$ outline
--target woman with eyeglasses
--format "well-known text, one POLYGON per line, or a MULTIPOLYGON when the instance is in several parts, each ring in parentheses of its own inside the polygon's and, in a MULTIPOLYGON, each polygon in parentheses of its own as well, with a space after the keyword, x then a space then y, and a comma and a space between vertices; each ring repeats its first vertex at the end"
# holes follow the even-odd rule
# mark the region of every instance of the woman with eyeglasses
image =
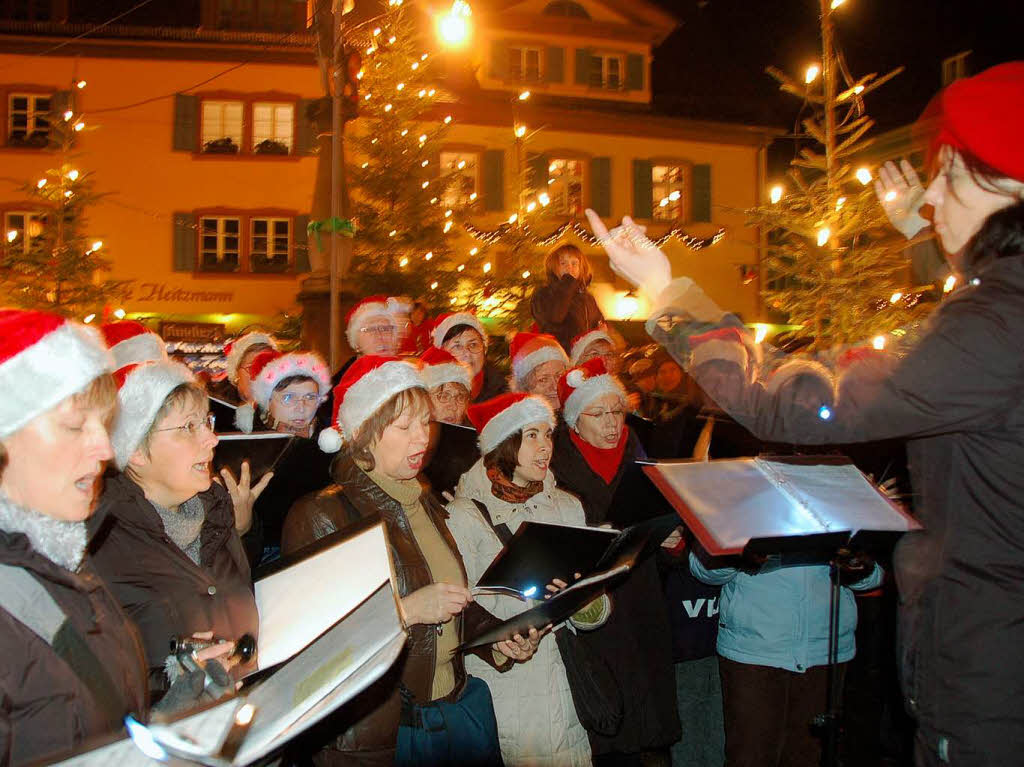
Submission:
MULTIPOLYGON (((617 378, 607 372, 602 358, 596 357, 567 371, 558 382, 563 424, 556 430, 551 468, 559 486, 581 499, 587 524, 623 527, 672 511, 635 460, 646 457, 638 439, 627 423, 627 393, 617 378)), ((611 736, 590 732, 595 764, 639 764, 648 752, 663 752, 680 737, 670 627, 655 557, 641 561, 627 579, 610 593, 615 608, 606 626, 591 636, 594 649, 608 661, 623 695, 624 717, 619 733, 611 736)))
POLYGON ((470 395, 470 401, 475 403, 490 399, 507 390, 507 383, 501 371, 486 359, 488 336, 482 324, 472 312, 457 312, 440 315, 436 320, 431 335, 433 345, 448 352, 459 361, 467 365, 472 373, 470 395))
POLYGON ((107 478, 95 521, 97 529, 91 549, 95 566, 141 634, 148 668, 151 698, 161 698, 181 669, 169 655, 170 638, 211 632, 214 638, 227 640, 223 655, 229 654, 235 641, 245 634, 258 635, 258 619, 249 566, 235 522, 250 517, 252 500, 261 488, 250 488, 243 480, 234 497, 222 485, 211 482, 211 461, 218 442, 206 392, 185 366, 175 362, 151 361, 117 370, 119 408, 110 433, 117 473, 107 478))
POLYGON ((422 363, 421 374, 429 394, 431 414, 430 434, 423 473, 440 499, 450 499, 462 474, 469 470, 479 457, 476 431, 469 422, 466 415, 470 395, 471 379, 470 368, 442 349, 431 347, 418 359, 422 363))

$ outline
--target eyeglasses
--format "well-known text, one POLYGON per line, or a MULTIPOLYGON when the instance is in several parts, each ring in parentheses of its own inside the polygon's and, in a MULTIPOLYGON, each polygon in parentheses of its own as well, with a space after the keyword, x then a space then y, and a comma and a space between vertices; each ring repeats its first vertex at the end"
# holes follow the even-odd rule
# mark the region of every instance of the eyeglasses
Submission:
POLYGON ((313 406, 319 404, 323 399, 320 395, 311 393, 304 394, 290 393, 275 393, 283 406, 290 407, 294 407, 300 404, 308 406, 313 406))
POLYGON ((465 344, 457 343, 453 343, 446 347, 447 351, 453 354, 464 351, 468 352, 472 354, 477 354, 482 352, 484 348, 483 343, 477 340, 473 340, 465 344))
POLYGON ((396 327, 393 325, 375 325, 377 326, 362 327, 359 329, 361 333, 365 333, 378 336, 392 336, 396 334, 396 327))
POLYGON ((450 391, 442 391, 432 396, 441 404, 447 404, 454 402, 461 404, 467 402, 469 398, 468 394, 460 392, 454 393, 450 391))
POLYGON ((620 420, 624 419, 626 412, 621 409, 617 409, 613 410, 591 411, 584 411, 579 414, 592 418, 599 419, 610 416, 615 420, 620 420))
POLYGON ((212 433, 214 433, 215 423, 215 415, 212 413, 207 413, 203 419, 197 420, 190 420, 179 426, 156 429, 153 432, 174 431, 180 431, 189 437, 195 437, 204 426, 212 433))

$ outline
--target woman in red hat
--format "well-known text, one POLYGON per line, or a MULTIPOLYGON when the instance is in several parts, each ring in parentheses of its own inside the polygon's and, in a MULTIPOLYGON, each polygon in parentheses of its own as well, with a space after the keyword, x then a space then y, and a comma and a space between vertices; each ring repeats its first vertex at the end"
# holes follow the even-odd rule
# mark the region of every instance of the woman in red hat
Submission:
MULTIPOLYGON (((1002 765, 1019 763, 1024 734, 1024 662, 1018 648, 1024 644, 1024 373, 1020 352, 1024 329, 1024 122, 1024 60, 1003 64, 948 86, 936 99, 938 130, 932 145, 938 164, 925 194, 935 231, 962 287, 935 310, 926 332, 892 371, 864 371, 844 382, 844 396, 826 416, 795 404, 786 407, 757 383, 709 389, 710 396, 759 438, 801 444, 843 443, 894 438, 907 438, 917 515, 926 529, 903 537, 894 561, 901 598, 901 672, 906 703, 917 721, 916 758, 919 765, 1002 765)), ((610 236, 598 217, 587 211, 594 231, 602 240, 615 270, 645 290, 656 308, 646 328, 684 364, 689 360, 689 337, 712 324, 741 326, 736 318, 721 312, 689 278, 672 279, 670 262, 629 219, 610 236)), ((709 384, 692 369, 699 385, 709 384)))

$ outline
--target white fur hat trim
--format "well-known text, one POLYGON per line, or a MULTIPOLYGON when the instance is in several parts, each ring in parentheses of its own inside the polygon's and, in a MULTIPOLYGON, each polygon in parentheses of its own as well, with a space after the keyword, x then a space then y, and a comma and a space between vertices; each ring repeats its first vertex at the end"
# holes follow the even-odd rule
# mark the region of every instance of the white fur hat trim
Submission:
POLYGON ((5 437, 17 431, 35 417, 50 410, 66 398, 85 389, 94 379, 113 370, 113 360, 102 339, 94 329, 72 322, 64 323, 0 365, 0 437, 5 437))
POLYGON ((324 397, 329 393, 331 384, 330 376, 325 362, 319 355, 312 353, 288 353, 268 362, 251 382, 251 389, 254 401, 262 410, 266 411, 274 389, 281 380, 293 376, 306 376, 317 382, 319 396, 324 397))
POLYGON ((524 384, 524 379, 537 367, 542 364, 553 361, 563 362, 568 368, 569 360, 561 346, 550 344, 541 347, 519 359, 513 361, 513 373, 516 380, 520 385, 524 384))
POLYGON ((169 394, 180 385, 194 382, 195 378, 189 369, 183 364, 167 361, 151 361, 140 365, 128 373, 118 392, 119 407, 110 434, 116 465, 119 470, 123 470, 153 424, 157 413, 169 394))
MULTIPOLYGON (((584 408, 594 400, 607 394, 617 394, 624 402, 627 396, 626 392, 616 377, 610 374, 588 377, 579 386, 574 386, 574 390, 565 401, 562 413, 563 418, 570 427, 575 427, 579 417, 584 408)), ((567 381, 570 385, 574 385, 574 381, 567 377, 567 381)), ((570 371, 570 376, 579 371, 570 371)))
POLYGON ((225 365, 229 381, 237 386, 237 371, 243 357, 251 346, 259 344, 264 344, 275 350, 279 349, 277 343, 271 335, 260 332, 249 332, 232 342, 230 351, 227 355, 225 365))
POLYGON ((351 316, 346 327, 346 339, 353 350, 358 350, 358 337, 359 331, 364 322, 371 317, 376 316, 382 317, 385 321, 397 327, 389 304, 385 302, 369 301, 359 306, 351 316))
POLYGON ((139 364, 150 361, 167 361, 166 345, 162 338, 155 333, 145 332, 131 337, 117 343, 110 348, 114 361, 115 369, 120 369, 131 364, 139 364))
POLYGON ((746 347, 738 341, 713 339, 693 347, 689 367, 693 368, 706 362, 718 360, 733 362, 740 366, 746 373, 749 359, 746 347))
POLYGON ((614 347, 615 343, 609 333, 602 329, 595 329, 580 337, 572 346, 570 356, 572 365, 577 365, 582 355, 593 342, 600 340, 606 341, 614 347))
POLYGON ((413 388, 427 388, 419 372, 411 363, 403 361, 391 361, 383 364, 366 373, 345 392, 337 417, 346 440, 351 439, 361 425, 375 413, 388 399, 402 391, 413 388))
POLYGON ((482 324, 474 314, 467 312, 458 312, 452 314, 439 323, 432 331, 432 338, 434 346, 441 348, 445 337, 452 328, 461 325, 468 325, 477 331, 482 337, 486 345, 488 340, 488 336, 482 324))
POLYGON ((834 388, 834 379, 828 368, 818 362, 808 359, 792 359, 779 366, 768 378, 765 384, 765 390, 771 394, 777 393, 781 387, 802 375, 806 375, 821 379, 823 384, 834 388))
POLYGON ((532 395, 517 402, 494 416, 486 423, 479 436, 478 443, 482 454, 489 453, 510 436, 531 424, 544 421, 554 428, 556 419, 550 404, 540 396, 532 395))
POLYGON ((472 389, 472 378, 470 370, 465 364, 449 362, 435 365, 425 365, 421 371, 421 376, 427 389, 433 389, 446 383, 455 383, 462 384, 468 391, 472 389))

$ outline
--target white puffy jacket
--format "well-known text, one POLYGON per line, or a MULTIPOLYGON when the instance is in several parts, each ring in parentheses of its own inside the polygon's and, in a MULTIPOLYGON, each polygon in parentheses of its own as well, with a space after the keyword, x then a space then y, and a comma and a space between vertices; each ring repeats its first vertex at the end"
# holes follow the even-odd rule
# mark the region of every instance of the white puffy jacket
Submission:
MULTIPOLYGON (((591 751, 587 733, 577 717, 563 664, 554 637, 545 636, 532 659, 502 674, 471 654, 465 657, 467 671, 488 683, 493 699, 502 756, 507 766, 578 767, 591 764, 591 751)), ((522 504, 512 504, 495 498, 481 458, 460 480, 453 500, 447 508, 450 515, 448 525, 462 555, 470 584, 475 583, 502 548, 502 544, 473 501, 484 503, 495 525, 505 523, 513 533, 523 521, 536 521, 585 526, 584 511, 577 497, 556 488, 550 471, 544 481, 544 490, 522 504)), ((482 595, 475 599, 497 618, 507 619, 527 609, 527 604, 512 597, 482 595)))

